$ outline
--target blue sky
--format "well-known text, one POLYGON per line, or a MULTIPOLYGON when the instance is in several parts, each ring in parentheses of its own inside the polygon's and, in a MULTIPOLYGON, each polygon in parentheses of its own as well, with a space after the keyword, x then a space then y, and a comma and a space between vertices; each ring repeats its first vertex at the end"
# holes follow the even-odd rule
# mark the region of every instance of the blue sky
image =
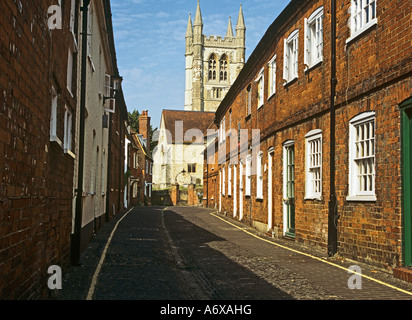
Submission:
MULTIPOLYGON (((153 128, 159 127, 162 109, 184 110, 185 69, 185 35, 189 14, 191 12, 193 21, 197 5, 197 0, 111 0, 115 42, 119 71, 123 79, 123 88, 128 111, 139 110, 149 110, 149 114, 152 118, 153 128)), ((288 0, 200 0, 205 35, 214 35, 225 36, 230 15, 232 20, 233 30, 236 26, 240 5, 242 3, 246 27, 246 59, 248 58, 268 28, 289 2, 288 0)))

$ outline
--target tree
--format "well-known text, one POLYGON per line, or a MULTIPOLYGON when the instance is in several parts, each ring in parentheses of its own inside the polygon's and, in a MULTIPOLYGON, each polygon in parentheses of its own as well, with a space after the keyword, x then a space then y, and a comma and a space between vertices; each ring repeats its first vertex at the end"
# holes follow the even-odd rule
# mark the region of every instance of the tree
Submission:
MULTIPOLYGON (((128 116, 130 128, 137 133, 139 133, 139 120, 140 114, 137 109, 132 112, 128 112, 128 116)), ((157 144, 157 141, 153 141, 153 136, 154 132, 158 129, 153 129, 152 125, 150 125, 150 138, 151 141, 150 150, 149 150, 151 153, 157 144)))
POLYGON ((140 115, 138 111, 136 110, 135 110, 131 113, 132 112, 128 112, 128 116, 130 127, 132 130, 138 133, 139 133, 139 117, 140 115))

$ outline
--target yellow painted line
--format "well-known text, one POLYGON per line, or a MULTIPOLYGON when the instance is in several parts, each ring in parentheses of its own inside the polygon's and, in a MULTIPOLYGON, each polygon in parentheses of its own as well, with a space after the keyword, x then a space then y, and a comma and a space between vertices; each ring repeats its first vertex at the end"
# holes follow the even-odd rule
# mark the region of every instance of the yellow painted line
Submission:
POLYGON ((99 262, 92 279, 91 286, 90 286, 86 300, 92 300, 92 299, 95 289, 97 282, 98 277, 102 266, 106 256, 108 248, 110 244, 114 234, 117 228, 120 223, 134 208, 132 208, 117 222, 109 237, 99 262))
MULTIPOLYGON (((282 245, 268 240, 254 234, 220 217, 214 213, 211 213, 211 215, 242 231, 260 240, 279 247, 298 254, 317 260, 335 267, 344 270, 349 273, 350 272, 356 274, 357 272, 353 270, 350 270, 344 267, 326 260, 324 258, 320 258, 307 253, 302 252, 282 245)), ((377 279, 361 274, 361 276, 367 279, 390 288, 412 296, 412 292, 402 289, 381 281, 377 279)))

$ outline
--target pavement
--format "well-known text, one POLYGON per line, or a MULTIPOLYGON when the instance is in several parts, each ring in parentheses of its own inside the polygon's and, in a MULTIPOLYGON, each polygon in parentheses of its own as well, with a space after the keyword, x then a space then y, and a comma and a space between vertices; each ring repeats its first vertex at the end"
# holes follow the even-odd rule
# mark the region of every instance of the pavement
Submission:
POLYGON ((63 272, 63 289, 52 292, 52 300, 120 300, 143 301, 241 301, 346 300, 412 300, 412 284, 395 278, 387 271, 364 264, 339 258, 327 258, 322 251, 283 239, 274 239, 232 219, 209 209, 182 207, 139 207, 116 216, 100 230, 82 253, 79 267, 71 267, 63 272), (358 271, 357 275, 348 270, 352 265, 358 271))

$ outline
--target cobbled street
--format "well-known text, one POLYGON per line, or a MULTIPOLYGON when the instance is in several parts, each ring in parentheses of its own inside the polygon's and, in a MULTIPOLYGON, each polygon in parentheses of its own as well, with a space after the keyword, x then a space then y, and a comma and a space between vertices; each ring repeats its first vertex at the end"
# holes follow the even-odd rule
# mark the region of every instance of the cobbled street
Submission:
POLYGON ((323 253, 286 240, 275 240, 231 219, 208 209, 183 207, 146 207, 134 209, 115 218, 104 226, 82 254, 80 267, 70 267, 63 276, 63 289, 56 293, 54 298, 60 300, 260 300, 412 300, 412 284, 398 280, 385 271, 351 261, 344 261, 337 259, 328 260, 323 253), (353 274, 347 271, 354 263, 362 269, 361 289, 348 288, 348 281, 353 274))

